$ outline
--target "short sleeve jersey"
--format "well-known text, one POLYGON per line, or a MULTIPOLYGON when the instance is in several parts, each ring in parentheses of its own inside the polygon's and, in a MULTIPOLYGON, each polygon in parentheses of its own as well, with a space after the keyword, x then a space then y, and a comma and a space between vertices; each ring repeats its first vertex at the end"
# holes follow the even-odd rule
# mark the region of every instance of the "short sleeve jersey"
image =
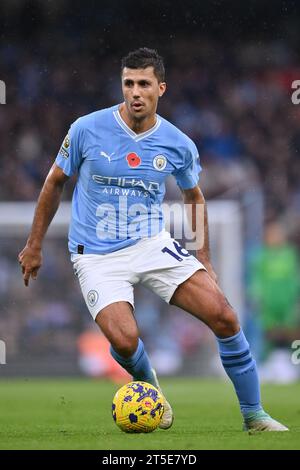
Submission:
POLYGON ((157 115, 155 125, 145 132, 137 134, 126 125, 119 112, 119 104, 79 118, 72 124, 56 158, 56 163, 68 177, 77 174, 77 180, 72 200, 72 212, 69 233, 69 249, 71 253, 103 254, 115 251, 134 244, 140 239, 157 235, 164 227, 163 215, 161 206, 165 192, 165 178, 173 174, 180 188, 189 189, 197 185, 201 168, 197 149, 192 140, 168 121, 157 115))

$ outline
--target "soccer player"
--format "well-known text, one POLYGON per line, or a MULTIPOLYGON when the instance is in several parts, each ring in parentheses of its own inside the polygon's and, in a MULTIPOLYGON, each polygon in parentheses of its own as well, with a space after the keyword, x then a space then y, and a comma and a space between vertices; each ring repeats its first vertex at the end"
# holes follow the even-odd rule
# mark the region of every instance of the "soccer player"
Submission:
MULTIPOLYGON (((72 215, 69 233, 69 248, 75 272, 89 311, 111 344, 111 353, 115 360, 131 374, 134 380, 142 380, 160 387, 140 337, 134 315, 133 286, 140 282, 169 303, 180 307, 208 325, 216 336, 222 363, 235 388, 246 430, 285 431, 289 429, 270 417, 262 408, 256 364, 252 357, 248 344, 235 313, 218 286, 210 260, 207 215, 205 207, 203 227, 205 240, 196 252, 197 257, 192 256, 164 230, 161 205, 165 190, 165 178, 172 173, 182 192, 184 203, 192 205, 191 224, 195 230, 198 210, 206 204, 198 183, 200 167, 196 145, 176 127, 156 113, 158 101, 166 91, 165 74, 163 61, 156 51, 146 48, 141 48, 128 54, 122 61, 121 76, 124 102, 107 109, 103 109, 77 119, 72 125, 47 176, 39 197, 30 234, 25 247, 19 255, 25 286, 29 284, 30 277, 35 279, 42 262, 42 243, 48 227, 58 207, 65 182, 74 174, 78 174, 72 202, 72 215)), ((173 423, 173 411, 166 399, 160 428, 168 429, 173 423)))

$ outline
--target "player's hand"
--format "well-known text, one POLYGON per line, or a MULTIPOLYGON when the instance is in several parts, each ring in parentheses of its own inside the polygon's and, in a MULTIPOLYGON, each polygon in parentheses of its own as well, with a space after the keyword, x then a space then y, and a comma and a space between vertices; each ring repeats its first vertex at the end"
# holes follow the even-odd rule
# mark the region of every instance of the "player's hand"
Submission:
POLYGON ((36 280, 38 271, 41 266, 42 262, 42 254, 41 249, 37 248, 33 248, 27 245, 26 245, 23 250, 19 253, 18 258, 19 263, 22 269, 23 278, 25 286, 29 285, 30 276, 34 280, 36 280))

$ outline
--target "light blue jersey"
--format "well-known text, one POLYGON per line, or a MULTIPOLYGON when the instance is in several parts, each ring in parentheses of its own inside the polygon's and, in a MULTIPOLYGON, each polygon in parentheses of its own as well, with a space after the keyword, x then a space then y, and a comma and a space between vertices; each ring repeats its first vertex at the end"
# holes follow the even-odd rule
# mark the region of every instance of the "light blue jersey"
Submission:
POLYGON ((78 173, 77 181, 72 200, 72 214, 69 232, 69 248, 71 253, 100 254, 112 252, 134 244, 140 239, 157 235, 164 227, 164 223, 161 205, 165 192, 165 178, 172 173, 181 189, 189 189, 196 186, 201 168, 197 148, 191 139, 166 120, 157 115, 156 124, 146 132, 137 134, 128 127, 118 111, 119 105, 98 111, 82 117, 73 123, 56 158, 56 163, 68 177, 78 173))

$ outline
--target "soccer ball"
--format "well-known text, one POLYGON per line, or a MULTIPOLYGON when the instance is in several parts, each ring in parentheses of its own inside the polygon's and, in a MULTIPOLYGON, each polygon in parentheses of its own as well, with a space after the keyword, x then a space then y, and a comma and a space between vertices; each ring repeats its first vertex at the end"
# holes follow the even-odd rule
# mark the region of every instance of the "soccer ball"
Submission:
POLYGON ((154 431, 160 423, 164 411, 163 402, 163 398, 160 392, 152 385, 148 383, 140 381, 135 381, 127 384, 118 390, 114 397, 112 405, 112 415, 114 420, 121 430, 128 433, 146 433, 154 431))

